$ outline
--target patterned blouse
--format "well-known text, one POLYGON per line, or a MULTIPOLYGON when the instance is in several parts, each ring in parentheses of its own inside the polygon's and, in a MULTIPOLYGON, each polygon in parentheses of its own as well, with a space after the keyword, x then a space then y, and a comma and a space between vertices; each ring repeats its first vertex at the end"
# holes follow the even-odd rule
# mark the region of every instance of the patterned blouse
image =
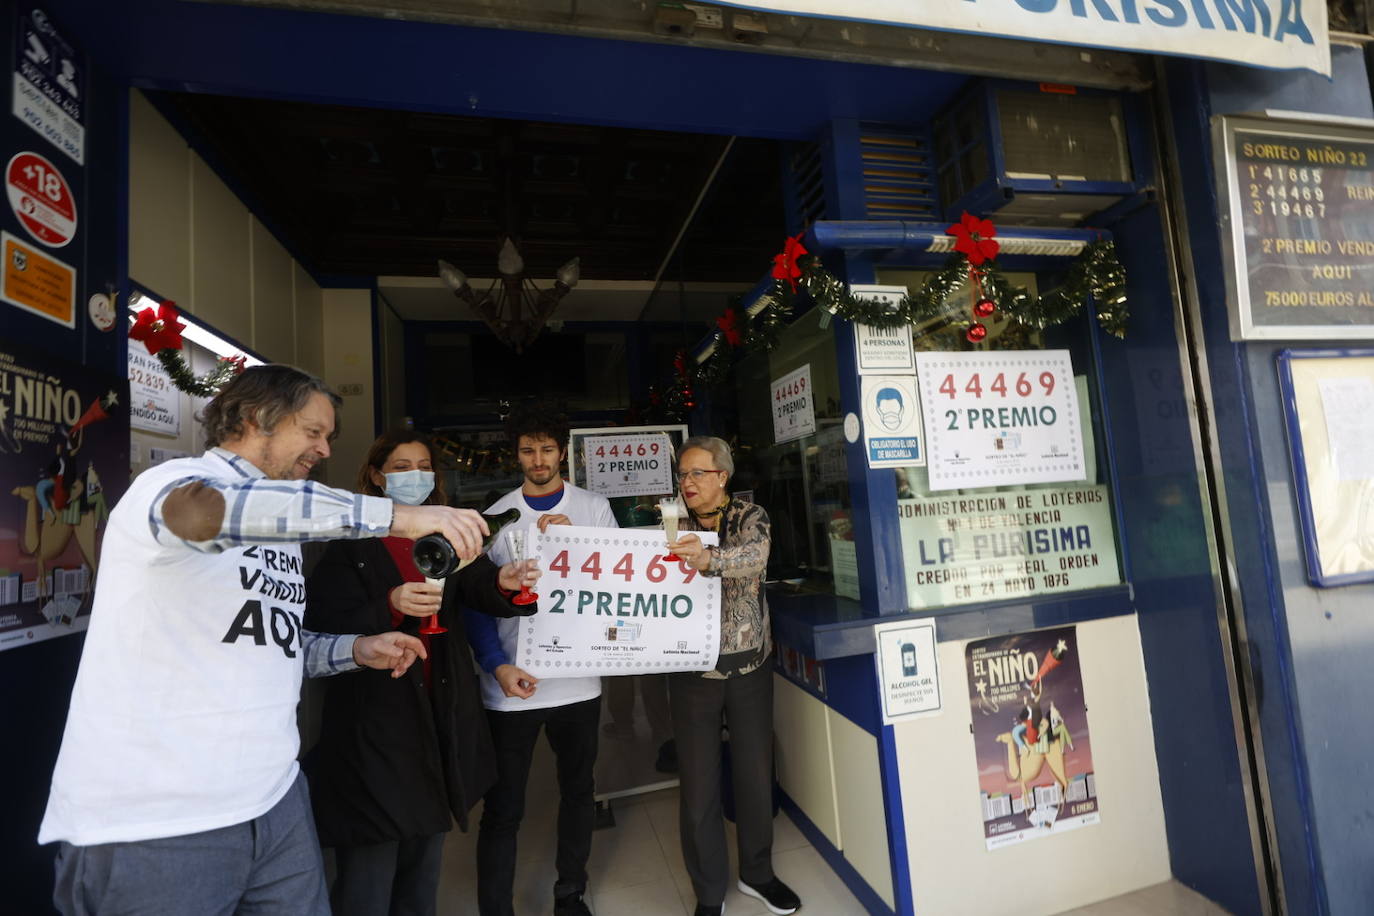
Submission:
MULTIPOLYGON (((764 509, 752 503, 731 499, 722 512, 719 523, 720 546, 713 550, 711 561, 704 575, 722 577, 722 609, 720 653, 715 670, 703 674, 709 678, 726 678, 751 673, 765 662, 772 649, 770 620, 763 588, 771 541, 769 518, 764 509)), ((681 531, 710 530, 689 514, 679 525, 681 531)))

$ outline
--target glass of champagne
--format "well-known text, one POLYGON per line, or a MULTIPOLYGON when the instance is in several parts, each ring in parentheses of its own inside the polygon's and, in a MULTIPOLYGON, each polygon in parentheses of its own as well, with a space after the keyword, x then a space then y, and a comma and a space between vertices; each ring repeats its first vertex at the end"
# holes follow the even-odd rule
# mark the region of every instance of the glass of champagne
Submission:
POLYGON ((681 559, 671 552, 671 545, 678 540, 678 523, 685 513, 681 501, 676 497, 668 497, 660 500, 659 507, 669 549, 664 559, 668 561, 677 561, 681 559))
MULTIPOLYGON (((426 617, 418 632, 425 635, 430 635, 446 633, 448 628, 441 626, 438 622, 438 613, 426 617)), ((425 582, 430 585, 439 587, 441 592, 441 603, 442 601, 442 592, 445 584, 445 580, 437 578, 426 577, 425 582)))
MULTIPOLYGON (((522 528, 513 528, 509 533, 512 561, 518 563, 528 559, 528 532, 522 528)), ((537 602, 539 596, 522 583, 519 593, 511 599, 513 604, 524 606, 537 602)))

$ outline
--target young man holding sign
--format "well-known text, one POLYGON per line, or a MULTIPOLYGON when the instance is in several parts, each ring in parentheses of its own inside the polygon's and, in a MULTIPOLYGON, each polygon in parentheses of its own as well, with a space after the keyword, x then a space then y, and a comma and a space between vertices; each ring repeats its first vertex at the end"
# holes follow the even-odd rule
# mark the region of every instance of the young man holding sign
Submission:
MULTIPOLYGON (((597 754, 601 687, 599 676, 540 680, 513 664, 520 622, 471 613, 464 616, 469 638, 482 673, 480 680, 498 760, 498 781, 485 797, 478 842, 478 895, 480 916, 511 916, 518 828, 523 817, 526 785, 536 740, 542 727, 555 755, 561 796, 558 821, 557 880, 554 888, 555 916, 591 916, 583 900, 594 820, 594 770, 597 754)), ((559 474, 568 435, 567 421, 537 406, 513 413, 507 422, 507 433, 524 477, 522 486, 503 497, 486 510, 489 515, 518 507, 523 517, 510 530, 536 523, 542 533, 550 524, 612 528, 619 527, 606 498, 566 483, 559 474)), ((488 557, 499 564, 509 560, 510 544, 503 536, 489 549, 488 557)))

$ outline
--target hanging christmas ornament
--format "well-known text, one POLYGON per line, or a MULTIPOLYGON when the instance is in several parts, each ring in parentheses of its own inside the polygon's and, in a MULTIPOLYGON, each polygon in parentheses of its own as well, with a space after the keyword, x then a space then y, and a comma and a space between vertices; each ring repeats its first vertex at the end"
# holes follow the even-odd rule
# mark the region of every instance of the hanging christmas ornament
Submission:
POLYGON ((996 310, 996 304, 991 298, 981 298, 975 304, 972 311, 975 317, 982 319, 986 319, 994 314, 996 310))
POLYGON ((977 218, 965 211, 960 222, 948 227, 946 233, 955 238, 954 250, 965 255, 970 265, 977 267, 988 261, 994 260, 999 252, 1000 244, 992 238, 996 235, 995 225, 989 220, 977 218))
POLYGON ((966 337, 970 342, 975 343, 981 342, 987 335, 987 329, 982 323, 974 322, 968 329, 966 333, 966 337))

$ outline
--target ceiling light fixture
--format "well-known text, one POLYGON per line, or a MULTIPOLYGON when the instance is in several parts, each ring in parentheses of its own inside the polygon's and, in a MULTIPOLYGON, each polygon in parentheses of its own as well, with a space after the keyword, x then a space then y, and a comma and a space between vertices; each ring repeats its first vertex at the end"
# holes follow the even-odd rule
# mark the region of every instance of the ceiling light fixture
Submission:
POLYGON ((558 269, 553 287, 541 290, 524 275, 524 261, 513 241, 506 237, 497 258, 498 277, 484 293, 477 293, 469 286, 467 275, 445 260, 438 260, 438 275, 455 296, 471 306, 499 339, 518 354, 536 338, 560 302, 580 280, 580 258, 575 257, 558 269))

